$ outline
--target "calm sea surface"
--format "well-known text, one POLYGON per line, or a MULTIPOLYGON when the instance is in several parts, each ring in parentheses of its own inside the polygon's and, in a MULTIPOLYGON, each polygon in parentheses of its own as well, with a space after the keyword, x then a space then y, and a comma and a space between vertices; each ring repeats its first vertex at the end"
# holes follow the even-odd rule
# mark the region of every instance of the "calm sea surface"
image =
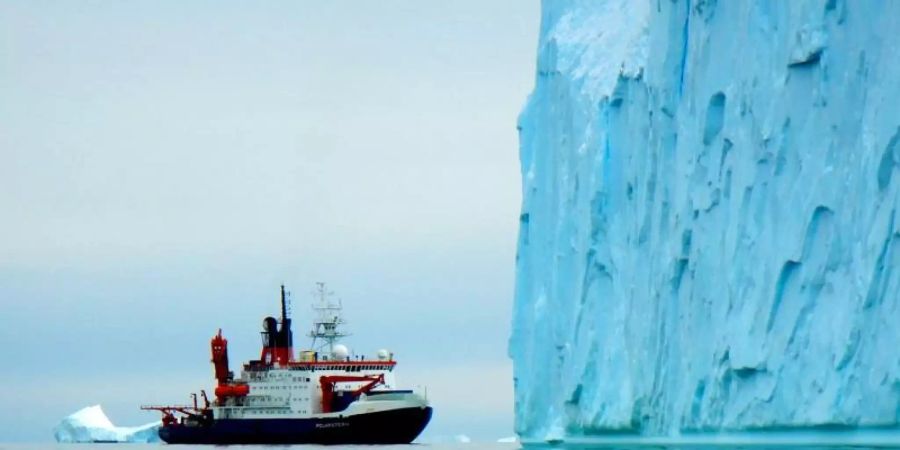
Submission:
MULTIPOLYGON (((548 449, 563 450, 850 450, 871 449, 875 450, 900 449, 900 442, 871 445, 790 445, 745 444, 735 445, 721 444, 683 445, 660 445, 652 444, 630 445, 606 444, 576 445, 526 445, 524 450, 544 450, 548 449)), ((326 450, 345 449, 368 450, 517 450, 522 448, 520 444, 497 443, 474 443, 393 445, 387 446, 328 446, 306 445, 280 446, 227 446, 247 450, 271 450, 275 448, 289 448, 301 450, 326 450)), ((156 444, 0 444, 0 450, 76 450, 87 449, 114 450, 144 450, 157 449, 178 450, 196 450, 200 447, 225 447, 223 446, 191 446, 156 444)))

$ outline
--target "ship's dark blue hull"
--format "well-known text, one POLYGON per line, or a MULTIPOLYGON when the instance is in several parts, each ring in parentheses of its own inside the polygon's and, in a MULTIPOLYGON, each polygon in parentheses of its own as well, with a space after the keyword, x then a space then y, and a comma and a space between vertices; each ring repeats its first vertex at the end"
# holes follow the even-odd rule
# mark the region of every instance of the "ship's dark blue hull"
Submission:
POLYGON ((423 430, 431 418, 432 407, 416 407, 361 414, 340 418, 278 419, 227 419, 215 420, 211 424, 190 426, 177 424, 161 427, 159 433, 161 440, 171 444, 303 444, 307 443, 322 444, 399 444, 412 442, 423 430))

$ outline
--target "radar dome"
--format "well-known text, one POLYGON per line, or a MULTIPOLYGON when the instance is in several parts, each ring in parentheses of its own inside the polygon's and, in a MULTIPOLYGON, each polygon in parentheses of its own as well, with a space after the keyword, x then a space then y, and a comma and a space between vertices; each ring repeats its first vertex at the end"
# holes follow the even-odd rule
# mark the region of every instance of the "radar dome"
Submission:
POLYGON ((390 356, 390 352, 386 349, 381 349, 377 351, 377 356, 379 360, 388 360, 390 356))
POLYGON ((333 347, 332 354, 333 358, 337 360, 346 360, 349 355, 349 350, 344 344, 338 344, 333 347))

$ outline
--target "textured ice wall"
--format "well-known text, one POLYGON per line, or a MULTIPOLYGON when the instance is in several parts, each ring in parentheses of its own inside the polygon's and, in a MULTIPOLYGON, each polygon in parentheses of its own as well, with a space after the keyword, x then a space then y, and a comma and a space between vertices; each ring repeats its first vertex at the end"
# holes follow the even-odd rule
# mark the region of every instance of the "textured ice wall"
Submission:
POLYGON ((800 1, 544 0, 536 85, 519 120, 523 191, 511 353, 515 365, 517 431, 524 437, 544 439, 615 432, 666 435, 695 431, 825 427, 897 427, 900 420, 900 126, 900 1, 838 0, 800 1))

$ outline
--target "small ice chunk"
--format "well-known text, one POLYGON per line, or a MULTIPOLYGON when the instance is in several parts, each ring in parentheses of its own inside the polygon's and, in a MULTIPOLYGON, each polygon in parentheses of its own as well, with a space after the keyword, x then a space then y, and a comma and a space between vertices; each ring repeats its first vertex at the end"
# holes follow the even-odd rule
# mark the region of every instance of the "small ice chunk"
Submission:
POLYGON ((148 443, 159 442, 158 429, 161 422, 155 422, 135 427, 118 427, 112 424, 99 405, 94 405, 82 409, 64 418, 54 429, 54 436, 57 442, 64 443, 91 443, 104 442, 127 443, 148 443))

